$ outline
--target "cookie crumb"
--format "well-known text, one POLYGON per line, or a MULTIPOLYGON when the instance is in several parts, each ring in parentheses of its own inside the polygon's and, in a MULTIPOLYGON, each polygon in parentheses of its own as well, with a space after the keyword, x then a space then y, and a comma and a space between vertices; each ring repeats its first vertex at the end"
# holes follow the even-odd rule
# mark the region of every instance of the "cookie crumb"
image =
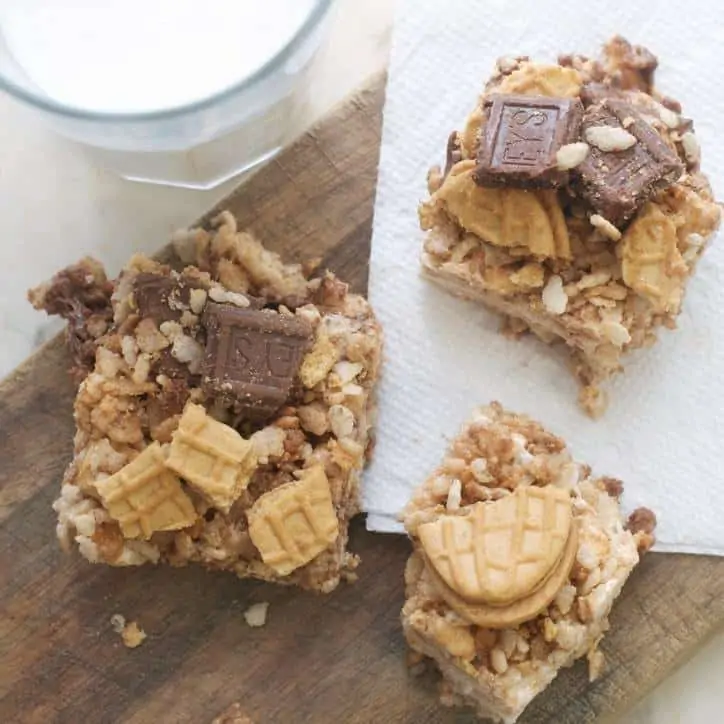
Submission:
POLYGON ((114 632, 120 634, 124 644, 128 648, 135 648, 141 645, 148 635, 140 627, 135 621, 127 622, 123 615, 116 613, 111 616, 110 622, 114 632))
POLYGON ((248 626, 254 628, 264 626, 266 623, 269 604, 268 602, 261 602, 251 605, 244 613, 244 617, 248 626))
POLYGON ((626 527, 635 537, 637 542, 638 551, 641 555, 649 551, 655 542, 654 530, 657 523, 656 516, 650 509, 643 507, 639 507, 632 512, 629 517, 627 522, 626 527))
POLYGON ((140 628, 136 621, 134 621, 127 624, 122 631, 121 635, 124 645, 128 648, 135 648, 141 645, 148 635, 140 628))

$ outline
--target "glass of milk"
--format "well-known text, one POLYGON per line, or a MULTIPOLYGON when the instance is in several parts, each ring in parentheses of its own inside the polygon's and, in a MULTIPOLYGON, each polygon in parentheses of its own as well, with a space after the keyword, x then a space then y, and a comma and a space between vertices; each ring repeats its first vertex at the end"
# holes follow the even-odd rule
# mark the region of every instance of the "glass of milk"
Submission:
POLYGON ((333 0, 0 0, 0 88, 39 112, 59 132, 92 148, 98 160, 128 179, 193 188, 209 189, 273 156, 288 139, 291 120, 310 87, 311 62, 320 43, 333 0))

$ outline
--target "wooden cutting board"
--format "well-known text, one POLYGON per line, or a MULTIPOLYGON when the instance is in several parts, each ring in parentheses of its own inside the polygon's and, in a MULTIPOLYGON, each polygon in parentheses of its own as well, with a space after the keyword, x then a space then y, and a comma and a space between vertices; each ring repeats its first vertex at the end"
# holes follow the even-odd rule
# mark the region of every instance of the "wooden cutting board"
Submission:
MULTIPOLYGON (((353 528, 351 547, 363 557, 359 581, 325 597, 244 581, 192 567, 111 569, 60 553, 55 536, 55 516, 51 507, 71 452, 73 387, 66 373, 69 361, 61 338, 51 341, 0 385, 0 722, 89 724, 158 722, 205 724, 235 700, 257 724, 345 723, 372 724, 469 722, 472 715, 439 707, 433 678, 408 677, 398 616, 403 599, 402 573, 409 546, 404 537, 366 533, 360 519, 353 528), (108 621, 115 612, 140 623, 149 637, 137 650, 126 650, 108 621), (243 610, 255 601, 271 602, 267 626, 253 630, 244 623, 243 610)), ((221 203, 270 246, 292 261, 317 256, 359 291, 365 290, 385 78, 378 76, 221 203)), ((522 718, 526 723, 575 724, 619 716, 691 655, 724 620, 724 559, 651 553, 634 574, 612 616, 612 630, 603 643, 610 667, 599 681, 589 686, 582 664, 563 672, 522 718)))

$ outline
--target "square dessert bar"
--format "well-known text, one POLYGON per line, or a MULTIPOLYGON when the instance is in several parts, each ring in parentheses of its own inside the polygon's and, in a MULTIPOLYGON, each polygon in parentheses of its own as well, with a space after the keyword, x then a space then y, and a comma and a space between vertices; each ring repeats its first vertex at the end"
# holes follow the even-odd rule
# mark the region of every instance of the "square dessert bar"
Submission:
POLYGON ((381 330, 368 303, 331 274, 309 280, 298 265, 286 265, 247 234, 238 232, 233 216, 222 212, 211 231, 196 229, 177 237, 175 247, 186 265, 178 271, 143 256, 133 256, 114 285, 95 261, 85 259, 29 294, 35 306, 66 317, 77 377, 82 378, 76 397, 74 454, 55 505, 59 537, 66 548, 74 543, 89 561, 118 566, 165 562, 178 566, 193 562, 235 574, 329 592, 358 565, 358 558, 347 550, 348 523, 359 510, 359 478, 368 454, 375 411, 374 392, 380 365, 381 330))
POLYGON ((506 412, 498 403, 479 409, 452 443, 443 463, 414 494, 404 513, 404 524, 415 548, 405 568, 406 600, 401 615, 406 639, 413 650, 435 661, 442 674, 443 703, 473 705, 481 716, 508 723, 516 720, 533 698, 548 686, 560 670, 586 655, 592 680, 600 674, 604 661, 598 645, 608 626, 610 609, 642 553, 652 545, 655 517, 649 509, 637 509, 625 523, 618 506, 623 484, 614 478, 594 478, 589 467, 573 461, 563 442, 527 417, 506 412))
POLYGON ((448 140, 446 169, 433 168, 428 178, 430 197, 420 207, 421 227, 427 231, 421 263, 426 276, 456 295, 477 300, 505 316, 504 331, 516 336, 529 330, 546 342, 564 341, 571 351, 573 368, 582 385, 580 403, 593 417, 604 411, 607 398, 598 384, 620 369, 624 352, 653 343, 659 325, 674 328, 689 277, 719 223, 720 213, 705 176, 699 170, 700 151, 692 122, 682 115, 679 103, 654 91, 653 76, 658 60, 648 51, 617 36, 606 45, 600 60, 565 55, 554 65, 535 64, 526 58, 503 58, 461 131, 453 131, 448 140))

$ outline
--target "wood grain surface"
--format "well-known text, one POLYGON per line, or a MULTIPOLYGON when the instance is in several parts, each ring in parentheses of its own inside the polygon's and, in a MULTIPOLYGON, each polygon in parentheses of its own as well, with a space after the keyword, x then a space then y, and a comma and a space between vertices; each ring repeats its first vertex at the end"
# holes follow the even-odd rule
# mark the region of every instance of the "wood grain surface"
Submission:
MULTIPOLYGON (((232 575, 163 567, 111 569, 60 553, 55 536, 55 516, 51 507, 71 452, 73 387, 65 371, 69 363, 62 341, 56 338, 0 384, 0 722, 44 724, 169 723, 206 724, 235 700, 256 724, 471 722, 471 713, 444 709, 438 704, 434 676, 412 678, 407 674, 399 617, 403 597, 402 571, 409 548, 404 537, 365 533, 361 519, 353 527, 351 547, 363 557, 359 581, 325 597, 234 579, 232 575), (149 637, 138 649, 126 650, 108 621, 115 612, 140 623, 149 637), (244 623, 243 611, 257 600, 271 602, 267 626, 253 630, 244 623)), ((384 83, 380 75, 221 203, 271 247, 293 260, 319 256, 358 291, 365 290, 384 83)), ((603 645, 610 665, 605 676, 590 686, 583 665, 564 672, 522 717, 528 723, 572 724, 617 718, 689 656, 724 620, 724 561, 715 558, 651 554, 633 576, 612 617, 612 629, 603 645)))

